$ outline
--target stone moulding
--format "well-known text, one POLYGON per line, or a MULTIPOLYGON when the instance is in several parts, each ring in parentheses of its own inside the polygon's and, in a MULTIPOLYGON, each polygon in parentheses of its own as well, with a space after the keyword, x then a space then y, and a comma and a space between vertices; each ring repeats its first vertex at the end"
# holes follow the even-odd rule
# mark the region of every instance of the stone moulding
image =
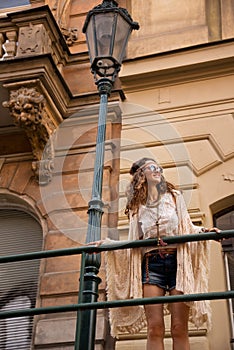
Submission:
POLYGON ((51 180, 54 167, 54 151, 53 142, 51 142, 51 138, 54 133, 56 126, 49 117, 46 108, 46 104, 44 96, 34 87, 22 87, 10 91, 10 100, 3 102, 3 106, 9 109, 10 113, 14 120, 14 123, 25 131, 31 145, 33 156, 32 169, 40 185, 47 185, 51 180))
POLYGON ((53 14, 48 6, 42 6, 32 9, 21 11, 21 14, 12 12, 7 14, 8 23, 1 25, 0 32, 0 59, 3 60, 12 59, 16 57, 29 56, 47 53, 51 53, 56 59, 57 62, 63 61, 62 55, 63 57, 64 52, 69 54, 68 46, 72 46, 78 39, 78 28, 72 28, 68 27, 68 22, 67 18, 69 11, 69 1, 65 0, 63 7, 61 4, 53 12, 53 14), (58 42, 63 42, 63 48, 59 47, 58 42))

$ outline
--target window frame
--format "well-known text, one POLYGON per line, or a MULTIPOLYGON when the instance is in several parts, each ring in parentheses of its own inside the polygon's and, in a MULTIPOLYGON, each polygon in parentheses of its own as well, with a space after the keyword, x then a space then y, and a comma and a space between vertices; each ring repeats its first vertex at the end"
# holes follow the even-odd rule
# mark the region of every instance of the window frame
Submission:
MULTIPOLYGON (((234 267, 234 237, 232 237, 222 242, 222 247, 224 264, 225 268, 226 276, 226 280, 227 290, 232 290, 232 286, 234 285, 234 275, 230 273, 232 272, 231 271, 234 267)), ((234 214, 234 205, 231 205, 217 212, 213 215, 213 219, 214 225, 221 229, 233 229, 232 227, 228 228, 219 227, 218 219, 223 216, 227 214, 233 212, 234 214)), ((231 344, 234 343, 234 300, 230 299, 228 299, 229 316, 230 320, 231 334, 231 344)))

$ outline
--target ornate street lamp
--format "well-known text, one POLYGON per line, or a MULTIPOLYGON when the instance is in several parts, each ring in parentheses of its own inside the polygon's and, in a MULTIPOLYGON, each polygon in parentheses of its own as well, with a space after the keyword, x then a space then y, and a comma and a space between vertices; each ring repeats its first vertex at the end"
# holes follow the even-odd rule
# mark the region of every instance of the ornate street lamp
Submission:
MULTIPOLYGON (((96 154, 94 168, 94 175, 92 191, 92 197, 89 203, 88 215, 89 213, 88 229, 86 243, 94 241, 100 240, 101 236, 101 221, 103 212, 102 189, 104 160, 107 107, 108 97, 110 94, 115 80, 121 67, 122 61, 124 57, 128 40, 132 30, 139 29, 138 23, 134 22, 126 9, 118 7, 117 1, 111 0, 103 0, 102 4, 95 7, 88 13, 83 29, 86 36, 91 64, 91 68, 100 96, 100 103, 98 124, 96 146, 96 154)), ((79 302, 88 303, 97 301, 98 297, 98 285, 101 280, 97 275, 100 267, 100 254, 86 254, 85 258, 84 275, 80 282, 80 290, 84 290, 79 295, 79 302)), ((78 317, 75 350, 93 350, 95 344, 96 310, 85 310, 78 313, 78 317)))
POLYGON ((97 85, 100 81, 100 78, 107 78, 113 83, 121 67, 122 61, 124 57, 127 44, 130 35, 133 29, 139 29, 138 23, 132 20, 126 9, 119 8, 117 2, 113 0, 104 0, 102 4, 95 7, 88 13, 83 29, 83 31, 86 35, 86 37, 89 53, 91 64, 91 70, 94 75, 97 85))

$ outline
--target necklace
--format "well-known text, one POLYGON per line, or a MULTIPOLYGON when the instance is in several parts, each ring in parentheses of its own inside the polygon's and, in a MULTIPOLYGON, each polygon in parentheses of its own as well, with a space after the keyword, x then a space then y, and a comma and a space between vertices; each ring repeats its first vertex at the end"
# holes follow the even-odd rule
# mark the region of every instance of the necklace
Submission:
POLYGON ((157 243, 158 247, 160 245, 160 241, 161 241, 159 228, 160 224, 161 215, 159 214, 159 210, 161 198, 160 197, 156 199, 158 200, 151 201, 147 201, 146 206, 147 210, 146 210, 149 218, 154 221, 156 227, 157 243), (153 209, 155 208, 156 210, 153 209))
POLYGON ((158 206, 161 200, 161 198, 159 195, 156 200, 152 200, 148 199, 146 203, 146 206, 150 208, 153 208, 158 206))

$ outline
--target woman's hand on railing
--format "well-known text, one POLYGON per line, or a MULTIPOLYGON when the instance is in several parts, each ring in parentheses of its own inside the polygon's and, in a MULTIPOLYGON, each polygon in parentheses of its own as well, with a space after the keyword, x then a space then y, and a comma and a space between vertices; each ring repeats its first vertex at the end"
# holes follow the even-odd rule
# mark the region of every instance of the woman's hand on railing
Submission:
POLYGON ((86 243, 86 245, 93 245, 97 247, 98 247, 106 242, 106 239, 102 239, 104 240, 93 241, 93 242, 86 243))
MULTIPOLYGON (((206 227, 202 228, 202 232, 214 232, 219 233, 222 231, 216 227, 213 227, 209 229, 210 228, 204 228, 206 227)), ((223 239, 217 239, 216 241, 221 243, 221 242, 225 240, 225 238, 221 238, 223 239)))
POLYGON ((213 232, 220 233, 221 231, 221 230, 215 227, 208 229, 210 228, 204 228, 206 227, 202 228, 202 230, 200 231, 205 232, 213 232))
MULTIPOLYGON (((105 243, 106 240, 104 239, 102 240, 94 241, 86 243, 85 245, 88 246, 93 246, 98 247, 104 243, 105 243)), ((98 254, 98 252, 96 251, 90 251, 92 252, 88 252, 88 254, 98 254)))

